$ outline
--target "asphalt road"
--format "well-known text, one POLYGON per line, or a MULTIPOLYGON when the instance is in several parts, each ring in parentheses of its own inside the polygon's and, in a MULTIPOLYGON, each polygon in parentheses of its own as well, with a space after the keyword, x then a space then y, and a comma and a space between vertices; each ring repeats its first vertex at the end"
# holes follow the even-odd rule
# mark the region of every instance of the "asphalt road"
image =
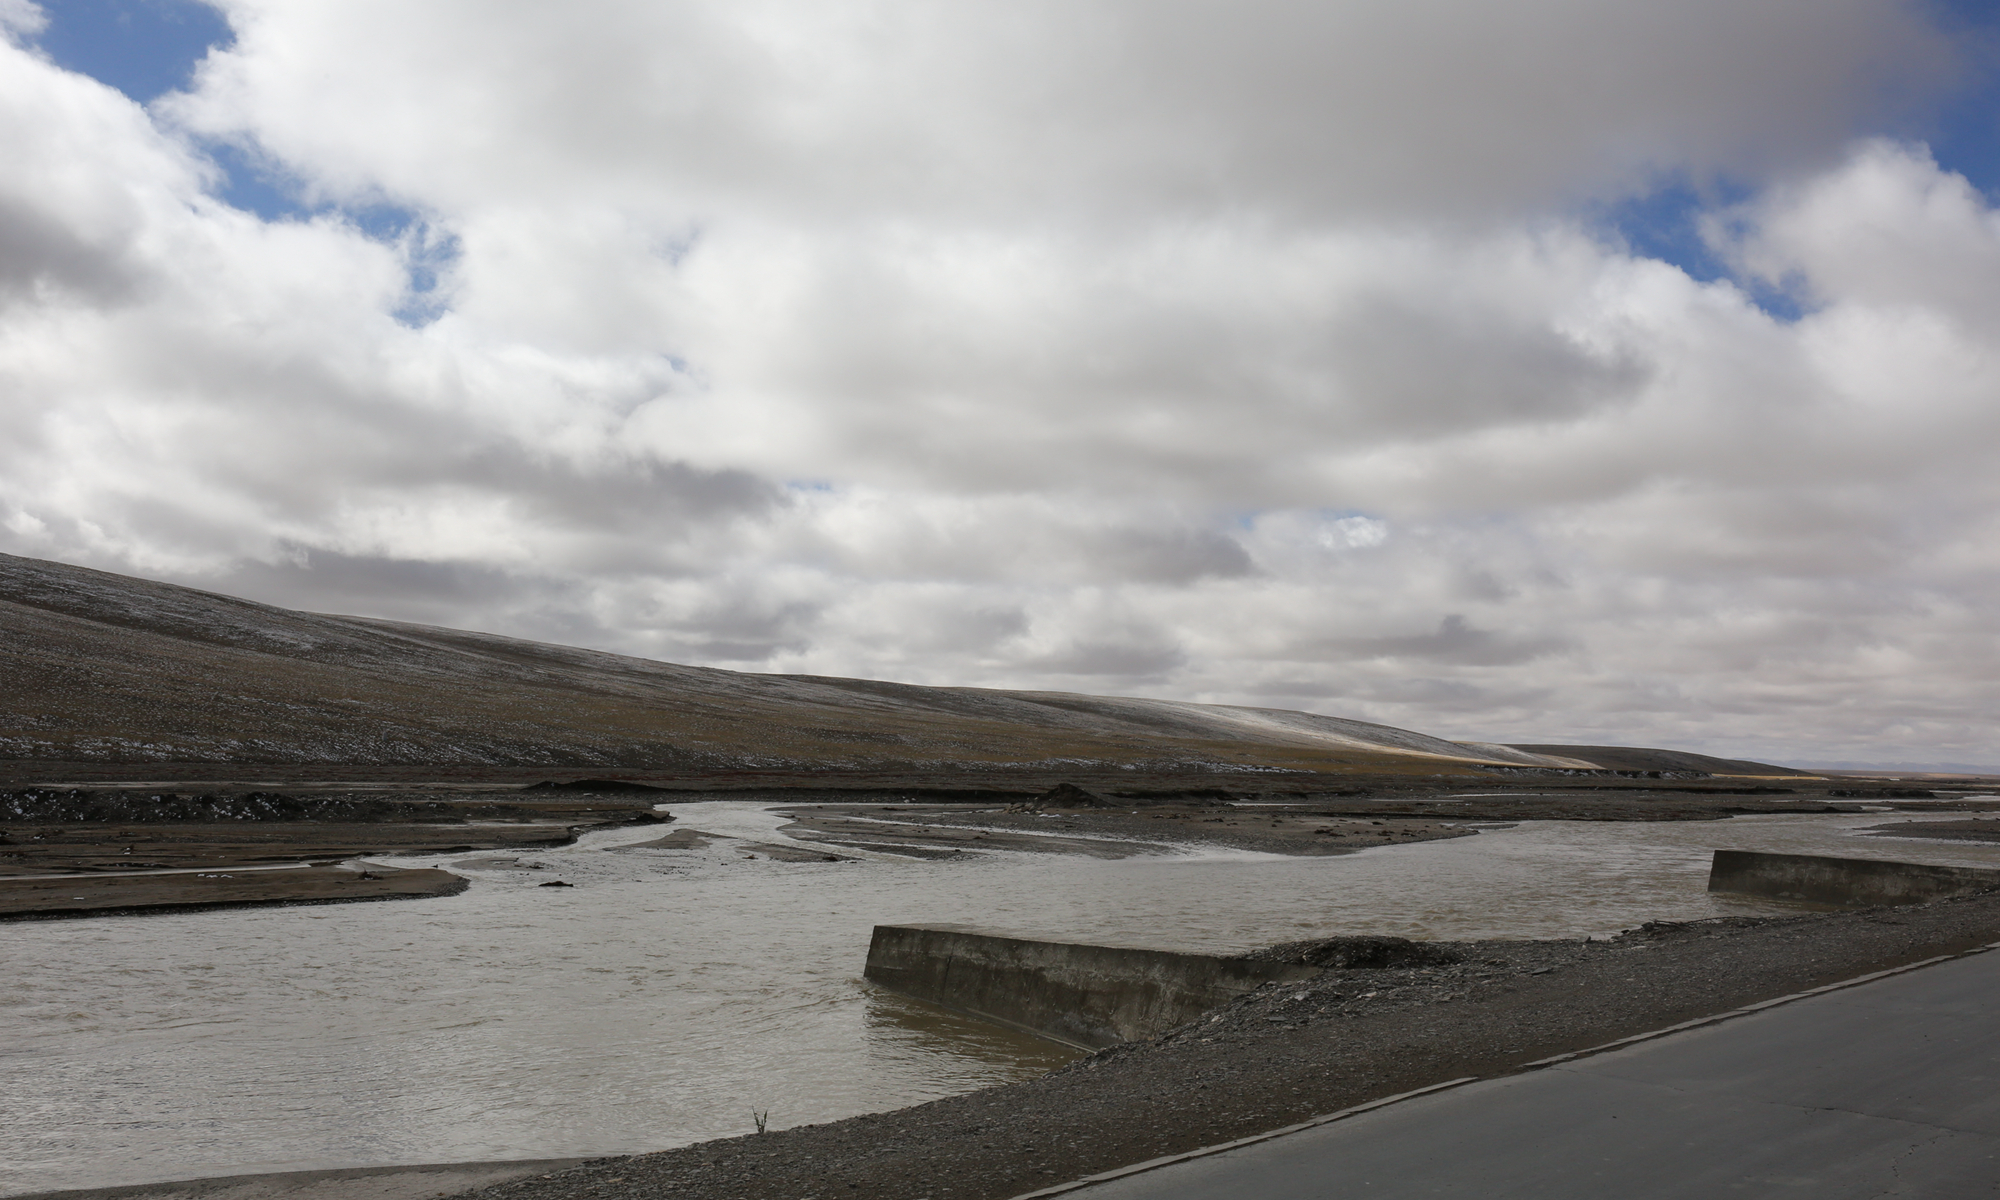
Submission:
POLYGON ((1420 1097, 1302 1132, 1070 1192, 1064 1200, 1347 1200, 1352 1197, 1531 1197, 1542 1200, 1672 1197, 1951 1198, 2000 1196, 2000 952, 1985 952, 1534 1072, 1420 1097))

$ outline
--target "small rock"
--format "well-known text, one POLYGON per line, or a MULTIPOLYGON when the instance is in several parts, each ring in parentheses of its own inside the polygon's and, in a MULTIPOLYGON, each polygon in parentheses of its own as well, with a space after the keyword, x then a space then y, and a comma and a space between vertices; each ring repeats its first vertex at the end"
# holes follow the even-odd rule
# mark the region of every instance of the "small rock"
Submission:
POLYGON ((1322 968, 1363 969, 1446 965, 1462 961, 1463 954, 1449 947, 1397 937, 1377 936, 1347 936, 1280 944, 1244 956, 1252 961, 1277 961, 1322 968))

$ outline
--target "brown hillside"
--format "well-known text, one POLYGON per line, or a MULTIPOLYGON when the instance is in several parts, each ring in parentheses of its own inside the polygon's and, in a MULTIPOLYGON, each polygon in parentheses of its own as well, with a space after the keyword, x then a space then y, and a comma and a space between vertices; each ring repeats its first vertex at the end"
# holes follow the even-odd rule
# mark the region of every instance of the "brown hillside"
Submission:
POLYGON ((1463 744, 1380 725, 1297 712, 1063 693, 928 687, 862 680, 744 673, 678 665, 462 631, 293 611, 192 589, 23 557, 0 555, 0 759, 78 762, 619 767, 657 769, 1045 765, 1429 771, 1480 764, 1581 766, 1505 747, 1463 744))

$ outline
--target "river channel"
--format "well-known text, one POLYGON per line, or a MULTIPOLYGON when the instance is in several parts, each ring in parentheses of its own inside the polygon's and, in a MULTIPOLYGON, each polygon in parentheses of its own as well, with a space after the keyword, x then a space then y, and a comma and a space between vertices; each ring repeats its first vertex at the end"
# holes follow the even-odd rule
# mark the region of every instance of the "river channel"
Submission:
MULTIPOLYGON (((0 1194, 289 1169, 626 1153, 751 1132, 753 1110, 770 1110, 773 1129, 877 1111, 1042 1073, 1074 1057, 1070 1050, 901 1001, 859 979, 873 924, 954 921, 1042 936, 1214 951, 1340 933, 1529 938, 1604 934, 1648 920, 1781 911, 1774 906, 1711 897, 1703 888, 1710 849, 1745 848, 2000 866, 2000 847, 1862 837, 1854 831, 1892 817, 1777 816, 1658 824, 1527 822, 1470 837, 1307 859, 1229 852, 1168 852, 1115 861, 1000 851, 942 863, 886 856, 841 863, 778 863, 719 841, 698 852, 621 848, 660 836, 657 827, 588 834, 576 845, 525 856, 545 869, 464 868, 471 890, 445 899, 0 924, 0 1194)), ((674 804, 675 828, 774 841, 781 818, 755 803, 674 804)), ((380 861, 427 865, 466 860, 452 856, 380 861)))

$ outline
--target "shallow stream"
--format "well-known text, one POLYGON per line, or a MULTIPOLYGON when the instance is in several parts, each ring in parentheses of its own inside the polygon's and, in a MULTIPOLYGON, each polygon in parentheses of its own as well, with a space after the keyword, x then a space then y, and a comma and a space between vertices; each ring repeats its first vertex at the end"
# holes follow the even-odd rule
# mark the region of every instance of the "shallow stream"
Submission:
MULTIPOLYGON (((577 845, 518 856, 544 870, 464 866, 471 890, 445 899, 0 924, 0 1194, 286 1169, 625 1153, 750 1132, 752 1110, 770 1110, 773 1129, 891 1108, 1041 1073, 1073 1057, 1069 1050, 902 1001, 859 979, 874 923, 957 921, 1039 936, 1216 950, 1348 932, 1434 938, 1583 936, 1660 920, 1781 910, 1704 892, 1709 850, 1745 848, 2000 866, 2000 847, 1856 837, 1852 831, 1897 817, 1779 816, 1660 824, 1529 822, 1468 837, 1309 860, 1234 852, 1172 853, 1112 861, 1008 852, 939 863, 884 855, 845 863, 778 863, 724 841, 697 852, 618 848, 688 828, 768 842, 783 821, 760 804, 675 804, 675 825, 589 834, 577 845)), ((376 860, 421 866, 507 858, 507 854, 376 860)))

